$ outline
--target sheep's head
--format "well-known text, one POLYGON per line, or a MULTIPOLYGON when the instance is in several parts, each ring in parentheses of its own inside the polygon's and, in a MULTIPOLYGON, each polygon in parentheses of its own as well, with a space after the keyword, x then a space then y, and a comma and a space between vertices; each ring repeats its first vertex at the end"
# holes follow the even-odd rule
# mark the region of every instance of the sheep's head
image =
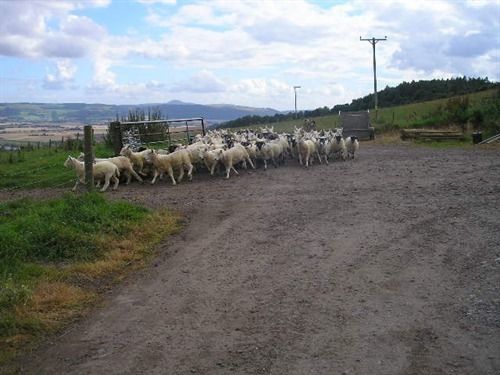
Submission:
POLYGON ((144 158, 147 162, 151 162, 157 157, 158 153, 156 150, 148 149, 144 154, 144 158))
POLYGON ((342 136, 338 135, 336 135, 335 138, 337 143, 340 143, 342 139, 342 136))
POLYGON ((124 156, 128 156, 132 153, 131 152, 129 145, 125 145, 120 151, 120 155, 124 156))
POLYGON ((223 159, 224 153, 223 155, 224 151, 222 149, 217 152, 215 152, 214 159, 214 160, 218 161, 223 159))
POLYGON ((82 161, 84 161, 85 155, 83 152, 81 152, 78 157, 77 160, 82 161))
POLYGON ((204 160, 208 151, 208 147, 206 146, 202 147, 201 146, 198 150, 198 157, 201 159, 199 160, 204 160))
POLYGON ((70 156, 68 156, 68 157, 64 163, 64 166, 67 168, 72 168, 74 164, 74 160, 76 160, 70 156))
POLYGON ((255 143, 257 147, 258 151, 259 149, 260 151, 265 143, 264 141, 259 141, 261 140, 258 141, 255 143))

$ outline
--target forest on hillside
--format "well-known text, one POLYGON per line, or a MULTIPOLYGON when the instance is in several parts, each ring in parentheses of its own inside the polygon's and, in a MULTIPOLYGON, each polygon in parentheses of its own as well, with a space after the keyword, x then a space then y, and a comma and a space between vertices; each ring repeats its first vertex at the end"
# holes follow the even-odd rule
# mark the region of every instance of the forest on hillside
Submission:
MULTIPOLYGON (((499 85, 490 81, 486 78, 475 78, 460 77, 449 79, 439 79, 404 82, 393 88, 387 86, 386 88, 378 92, 378 101, 379 107, 388 107, 441 99, 473 93, 489 89, 499 85)), ((360 98, 356 99, 349 104, 336 105, 332 108, 332 112, 345 111, 354 111, 365 110, 373 107, 374 97, 373 93, 360 98)))
MULTIPOLYGON (((474 93, 496 87, 500 87, 500 83, 490 82, 488 78, 478 78, 458 77, 449 79, 439 79, 404 82, 395 87, 388 87, 378 92, 378 99, 379 107, 389 107, 447 98, 474 93)), ((301 111, 297 113, 297 117, 302 118, 318 117, 332 114, 336 114, 340 111, 356 111, 365 110, 373 108, 374 103, 373 94, 369 94, 361 98, 355 99, 349 104, 337 104, 330 108, 326 106, 312 110, 301 111)), ((292 112, 286 113, 276 114, 272 116, 247 116, 234 120, 226 122, 218 126, 224 128, 242 127, 257 124, 261 124, 274 123, 294 119, 296 115, 292 112)))

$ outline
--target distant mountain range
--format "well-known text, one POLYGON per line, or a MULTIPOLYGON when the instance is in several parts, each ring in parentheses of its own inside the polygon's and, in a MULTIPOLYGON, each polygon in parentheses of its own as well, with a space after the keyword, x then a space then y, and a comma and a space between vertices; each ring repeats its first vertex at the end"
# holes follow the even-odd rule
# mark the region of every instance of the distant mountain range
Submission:
POLYGON ((10 122, 25 123, 68 123, 91 124, 105 123, 128 115, 129 110, 142 109, 147 113, 150 107, 152 111, 159 109, 164 117, 169 119, 180 118, 202 117, 206 119, 208 123, 218 123, 235 119, 245 116, 273 116, 280 112, 270 108, 257 108, 225 104, 205 105, 183 102, 174 100, 164 104, 157 103, 133 105, 117 105, 74 103, 0 103, 0 123, 10 122))

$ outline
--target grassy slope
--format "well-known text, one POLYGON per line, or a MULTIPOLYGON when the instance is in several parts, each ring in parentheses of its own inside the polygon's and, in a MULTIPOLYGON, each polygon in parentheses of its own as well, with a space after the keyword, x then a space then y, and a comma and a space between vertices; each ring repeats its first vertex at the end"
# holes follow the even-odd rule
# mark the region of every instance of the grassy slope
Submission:
MULTIPOLYGON (((375 119, 375 113, 372 111, 370 115, 372 123, 378 133, 389 130, 419 126, 423 126, 432 127, 433 118, 436 114, 444 109, 449 98, 386 108, 379 108, 378 119, 375 119)), ((499 101, 497 89, 494 89, 467 95, 470 101, 470 109, 484 109, 487 104, 493 100, 499 101)), ((314 118, 319 129, 328 129, 340 126, 339 115, 326 116, 314 118)), ((304 120, 292 120, 268 125, 274 126, 274 130, 279 131, 289 132, 293 131, 294 126, 302 126, 304 120)), ((249 126, 257 129, 264 125, 249 126)))

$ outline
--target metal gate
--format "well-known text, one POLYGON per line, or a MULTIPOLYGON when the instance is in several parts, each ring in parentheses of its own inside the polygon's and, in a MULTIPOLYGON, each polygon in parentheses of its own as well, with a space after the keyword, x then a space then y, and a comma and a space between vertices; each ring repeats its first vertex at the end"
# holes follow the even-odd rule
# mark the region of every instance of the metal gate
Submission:
POLYGON ((195 134, 200 134, 205 135, 205 123, 202 117, 197 118, 158 120, 149 120, 130 122, 125 122, 115 121, 110 123, 111 137, 115 154, 119 154, 122 147, 126 144, 130 145, 132 149, 136 149, 140 147, 149 147, 152 145, 159 144, 163 145, 167 148, 173 143, 183 143, 190 144, 195 134))

